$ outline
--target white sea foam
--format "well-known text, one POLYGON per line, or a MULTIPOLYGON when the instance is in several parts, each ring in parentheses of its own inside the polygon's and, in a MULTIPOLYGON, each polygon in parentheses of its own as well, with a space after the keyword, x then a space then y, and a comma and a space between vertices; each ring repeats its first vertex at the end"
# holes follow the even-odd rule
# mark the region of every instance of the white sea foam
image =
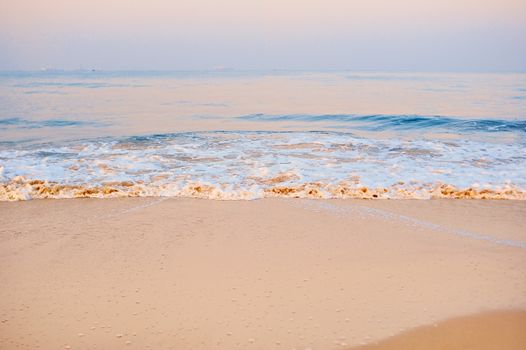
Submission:
POLYGON ((3 183, 0 196, 3 200, 49 197, 164 196, 186 196, 219 199, 251 199, 274 196, 325 198, 355 197, 364 198, 429 198, 433 197, 506 198, 524 199, 526 188, 526 147, 520 143, 491 143, 469 140, 435 140, 423 139, 411 141, 398 138, 378 139, 356 137, 347 133, 321 132, 202 132, 170 134, 116 139, 85 140, 65 143, 10 147, 0 150, 0 163, 3 170, 3 183))

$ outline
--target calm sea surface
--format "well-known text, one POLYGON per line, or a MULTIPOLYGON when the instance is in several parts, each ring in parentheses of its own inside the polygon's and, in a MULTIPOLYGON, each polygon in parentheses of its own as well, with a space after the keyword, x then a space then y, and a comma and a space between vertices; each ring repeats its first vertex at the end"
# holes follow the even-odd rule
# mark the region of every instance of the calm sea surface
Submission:
POLYGON ((87 72, 0 72, 0 200, 43 198, 144 196, 182 196, 221 199, 251 199, 276 196, 322 198, 487 198, 526 199, 526 74, 363 73, 359 72, 87 72))

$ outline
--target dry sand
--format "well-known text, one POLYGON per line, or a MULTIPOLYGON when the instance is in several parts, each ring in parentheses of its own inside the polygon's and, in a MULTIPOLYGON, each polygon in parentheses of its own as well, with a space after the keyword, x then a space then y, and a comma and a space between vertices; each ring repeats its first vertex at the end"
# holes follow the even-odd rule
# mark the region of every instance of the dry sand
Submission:
POLYGON ((506 201, 453 201, 267 200, 232 202, 184 199, 125 198, 113 199, 40 200, 0 204, 0 349, 347 349, 367 344, 373 349, 417 348, 454 348, 501 349, 525 349, 525 313, 516 310, 526 310, 526 202, 506 201), (481 316, 457 318, 474 314, 481 316))

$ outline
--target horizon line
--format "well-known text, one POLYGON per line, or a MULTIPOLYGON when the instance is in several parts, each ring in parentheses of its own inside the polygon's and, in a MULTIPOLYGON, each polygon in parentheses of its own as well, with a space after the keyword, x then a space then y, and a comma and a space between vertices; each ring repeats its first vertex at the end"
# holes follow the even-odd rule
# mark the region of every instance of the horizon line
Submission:
POLYGON ((440 73, 444 74, 451 73, 479 73, 510 74, 517 73, 521 74, 526 73, 526 69, 522 70, 430 70, 392 69, 377 69, 337 68, 247 68, 232 68, 228 67, 222 68, 215 68, 174 69, 109 69, 87 68, 75 68, 71 69, 65 68, 18 69, 0 69, 0 74, 7 73, 75 73, 79 72, 88 73, 116 73, 120 72, 124 73, 128 73, 132 72, 137 73, 203 73, 256 72, 348 72, 371 73, 440 73))

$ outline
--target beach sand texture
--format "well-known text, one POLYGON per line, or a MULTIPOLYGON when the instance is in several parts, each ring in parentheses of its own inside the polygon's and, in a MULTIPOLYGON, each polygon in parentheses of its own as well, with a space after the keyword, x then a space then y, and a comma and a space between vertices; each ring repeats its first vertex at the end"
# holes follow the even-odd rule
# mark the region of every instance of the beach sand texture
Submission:
POLYGON ((350 349, 363 346, 367 349, 526 349, 526 275, 526 201, 474 201, 464 200, 394 201, 271 199, 251 201, 224 201, 154 198, 39 200, 0 204, 0 349, 350 349))

